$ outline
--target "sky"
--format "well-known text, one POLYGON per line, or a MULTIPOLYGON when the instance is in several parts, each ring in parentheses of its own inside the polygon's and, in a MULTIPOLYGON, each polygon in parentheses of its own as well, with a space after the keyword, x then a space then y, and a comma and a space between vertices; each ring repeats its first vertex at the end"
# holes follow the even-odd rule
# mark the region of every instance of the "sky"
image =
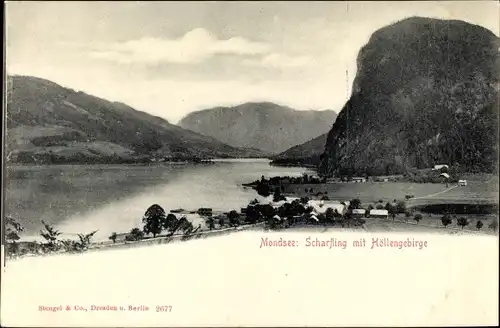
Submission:
POLYGON ((6 3, 6 74, 30 75, 48 79, 64 86, 110 100, 123 102, 135 108, 165 118, 174 124, 189 112, 217 106, 229 106, 251 101, 270 101, 302 110, 317 110, 332 109, 339 112, 349 96, 356 69, 356 59, 358 52, 376 29, 408 17, 417 16, 462 20, 486 27, 499 36, 499 5, 496 1, 348 2, 145 2, 141 1, 117 2, 16 2, 6 3))

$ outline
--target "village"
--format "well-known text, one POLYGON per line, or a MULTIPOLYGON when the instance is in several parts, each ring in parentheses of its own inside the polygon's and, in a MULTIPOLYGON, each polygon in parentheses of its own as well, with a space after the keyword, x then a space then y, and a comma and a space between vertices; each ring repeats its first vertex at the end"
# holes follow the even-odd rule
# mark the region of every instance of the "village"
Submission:
POLYGON ((360 229, 367 231, 394 229, 436 228, 445 228, 478 232, 484 227, 496 233, 498 223, 494 212, 498 209, 487 204, 482 204, 477 200, 466 199, 466 203, 457 205, 457 196, 470 195, 468 180, 462 178, 445 163, 426 170, 421 170, 419 174, 434 182, 407 182, 409 176, 352 176, 334 179, 323 179, 312 174, 292 177, 273 176, 241 185, 245 189, 251 188, 257 193, 256 197, 245 206, 238 209, 225 210, 202 207, 196 210, 176 209, 166 210, 158 204, 153 204, 146 210, 142 220, 143 226, 134 228, 127 232, 113 232, 106 241, 92 241, 95 232, 87 234, 78 234, 79 240, 63 239, 60 231, 42 221, 46 229, 40 233, 47 243, 22 241, 9 244, 9 253, 15 256, 37 253, 79 252, 85 250, 124 246, 138 243, 144 245, 151 243, 191 239, 249 229, 282 230, 294 230, 324 228, 360 229), (444 195, 451 198, 432 203, 444 195), (404 223, 405 228, 397 227, 397 223, 404 223), (464 192, 457 188, 469 188, 464 192), (392 226, 388 226, 385 222, 392 222, 392 226), (455 224, 457 228, 451 228, 455 224))

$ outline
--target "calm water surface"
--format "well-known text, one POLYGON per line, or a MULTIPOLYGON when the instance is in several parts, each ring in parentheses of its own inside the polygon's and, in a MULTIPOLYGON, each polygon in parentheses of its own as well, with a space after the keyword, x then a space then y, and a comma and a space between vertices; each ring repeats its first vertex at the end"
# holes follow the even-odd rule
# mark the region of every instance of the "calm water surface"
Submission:
POLYGON ((52 224, 67 236, 88 232, 99 229, 95 239, 106 239, 113 232, 126 232, 132 228, 141 226, 141 219, 146 209, 151 205, 157 203, 167 211, 177 208, 192 210, 202 207, 211 207, 215 210, 227 211, 245 206, 257 195, 253 190, 243 188, 240 184, 258 179, 263 175, 267 177, 283 175, 299 176, 308 169, 288 167, 284 168, 270 166, 268 160, 219 160, 212 164, 134 165, 70 165, 36 166, 15 166, 7 168, 7 176, 5 198, 5 213, 17 218, 26 228, 23 238, 30 239, 38 237, 42 219, 52 224))

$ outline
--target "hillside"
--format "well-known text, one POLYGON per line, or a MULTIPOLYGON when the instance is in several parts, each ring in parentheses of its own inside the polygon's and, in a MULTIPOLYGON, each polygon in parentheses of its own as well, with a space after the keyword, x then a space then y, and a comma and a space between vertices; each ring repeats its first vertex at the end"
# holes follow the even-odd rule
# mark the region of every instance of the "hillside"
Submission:
POLYGON ((262 156, 260 151, 249 149, 239 149, 226 145, 215 139, 185 130, 162 119, 134 109, 122 103, 112 102, 66 88, 44 79, 26 76, 9 76, 7 83, 7 125, 6 140, 8 160, 31 163, 94 163, 147 161, 151 158, 176 159, 185 159, 223 157, 241 157, 262 156))
POLYGON ((232 107, 221 107, 203 110, 189 114, 179 122, 179 126, 217 139, 234 147, 242 147, 255 148, 272 153, 279 153, 293 146, 301 144, 329 131, 336 116, 335 112, 330 110, 318 111, 301 111, 267 102, 261 103, 247 103, 232 107))
POLYGON ((299 145, 292 147, 281 153, 275 156, 272 163, 278 165, 305 165, 316 166, 320 161, 320 156, 324 153, 327 136, 327 132, 325 134, 299 145))
POLYGON ((496 170, 498 149, 497 150, 499 73, 499 39, 490 31, 482 27, 455 20, 443 20, 416 17, 406 19, 385 27, 373 33, 368 43, 360 50, 357 60, 358 71, 354 82, 352 95, 339 114, 328 135, 325 152, 320 165, 320 173, 329 176, 337 174, 390 174, 403 173, 409 168, 423 168, 442 163, 459 166, 463 170, 474 172, 492 172, 496 170))

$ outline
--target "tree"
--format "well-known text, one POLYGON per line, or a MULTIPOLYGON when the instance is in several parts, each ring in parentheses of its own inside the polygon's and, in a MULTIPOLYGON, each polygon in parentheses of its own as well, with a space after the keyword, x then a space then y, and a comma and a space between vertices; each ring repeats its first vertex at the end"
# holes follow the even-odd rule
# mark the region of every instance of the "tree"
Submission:
POLYGON ((335 213, 334 209, 330 208, 327 208, 325 215, 327 222, 334 224, 335 222, 335 213))
POLYGON ((452 221, 451 217, 447 214, 445 214, 441 219, 441 221, 443 225, 446 228, 450 223, 451 225, 452 221))
POLYGON ((117 235, 116 231, 115 233, 114 231, 111 235, 110 237, 109 235, 109 239, 113 241, 113 243, 116 243, 117 235))
POLYGON ((239 213, 234 210, 231 210, 227 215, 227 216, 229 220, 230 225, 234 226, 238 226, 240 225, 239 218, 240 217, 239 213))
POLYGON ((166 215, 165 211, 162 207, 157 204, 154 204, 148 208, 142 220, 145 225, 143 229, 146 234, 152 233, 154 239, 157 234, 161 233, 162 230, 165 226, 166 222, 166 215))
POLYGON ((300 199, 300 203, 305 205, 311 200, 307 197, 301 197, 300 199))
POLYGON ((248 204, 252 205, 255 205, 259 203, 260 202, 256 199, 255 199, 249 202, 251 203, 248 204))
POLYGON ((489 228, 494 231, 496 232, 498 228, 498 222, 496 218, 495 217, 491 223, 490 222, 489 228))
POLYGON ((395 222, 395 218, 397 213, 394 207, 393 207, 390 213, 390 215, 393 221, 393 223, 395 222))
POLYGON ((390 213, 392 212, 392 209, 393 207, 391 203, 387 202, 384 208, 390 213))
POLYGON ((91 240, 92 238, 98 230, 96 230, 92 232, 87 234, 78 234, 79 239, 80 241, 79 243, 80 249, 84 250, 85 249, 91 244, 91 240))
POLYGON ((4 223, 5 229, 5 238, 8 243, 14 243, 20 239, 20 233, 24 231, 24 229, 20 223, 19 223, 10 216, 6 216, 5 219, 4 223))
POLYGON ((220 227, 220 228, 224 227, 225 223, 224 218, 222 217, 220 217, 218 221, 218 223, 220 227))
POLYGON ((421 219, 423 218, 421 214, 416 214, 413 219, 415 220, 417 224, 418 224, 421 219))
POLYGON ((449 171, 448 167, 444 166, 442 167, 441 167, 439 171, 441 172, 439 173, 449 173, 449 171))
POLYGON ((125 240, 128 241, 136 241, 141 240, 144 236, 144 232, 142 231, 138 228, 134 228, 125 236, 125 240))
POLYGON ((476 223, 476 228, 477 230, 481 230, 481 229, 483 226, 483 222, 480 220, 479 219, 476 223))
POLYGON ((269 186, 266 182, 262 182, 257 185, 256 190, 259 195, 265 197, 267 197, 271 194, 271 190, 269 186))
POLYGON ((257 209, 265 219, 267 219, 274 216, 276 213, 274 209, 271 205, 267 204, 263 205, 259 205, 257 209))
POLYGON ((44 225, 45 231, 41 230, 40 235, 47 241, 47 245, 52 248, 56 246, 58 236, 62 234, 60 232, 54 228, 54 227, 42 220, 42 224, 44 225))
POLYGON ((411 211, 407 210, 406 212, 405 210, 405 221, 407 222, 408 220, 412 215, 411 211))
POLYGON ((467 218, 462 217, 458 219, 457 220, 457 225, 462 227, 460 228, 463 230, 465 226, 469 225, 470 222, 469 222, 467 218))
POLYGON ((356 199, 351 200, 351 201, 348 208, 351 209, 360 209, 361 207, 361 202, 360 200, 356 198, 356 199))
POLYGON ((209 217, 211 218, 208 218, 206 222, 210 231, 213 231, 211 230, 215 229, 215 221, 213 217, 209 217))
POLYGON ((370 214, 370 211, 374 209, 374 206, 370 204, 367 208, 367 210, 365 212, 365 217, 368 218, 369 218, 370 214))
POLYGON ((324 195, 326 196, 322 196, 321 200, 328 201, 330 200, 328 196, 324 195))
POLYGON ((279 188, 276 188, 273 195, 273 200, 274 202, 278 202, 282 200, 286 200, 286 198, 281 195, 281 192, 279 188))
POLYGON ((246 222, 253 224, 257 222, 261 219, 261 215, 259 211, 256 208, 256 206, 249 206, 251 205, 247 206, 245 213, 246 217, 246 222))
POLYGON ((397 213, 405 213, 406 211, 406 203, 403 201, 398 201, 396 204, 396 209, 397 213))
POLYGON ((175 215, 171 213, 170 212, 167 216, 165 222, 164 220, 164 225, 163 227, 169 232, 169 236, 171 236, 176 232, 179 227, 179 221, 175 215))

